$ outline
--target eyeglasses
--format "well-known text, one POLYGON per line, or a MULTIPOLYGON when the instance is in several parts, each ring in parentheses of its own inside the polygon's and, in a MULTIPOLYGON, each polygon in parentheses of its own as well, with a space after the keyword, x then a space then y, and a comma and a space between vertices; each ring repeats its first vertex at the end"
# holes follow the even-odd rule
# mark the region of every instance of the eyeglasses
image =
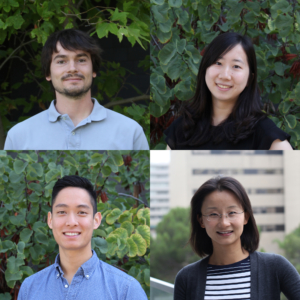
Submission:
POLYGON ((231 212, 224 214, 223 214, 212 213, 208 215, 203 215, 202 213, 202 216, 205 216, 208 222, 209 221, 216 221, 222 218, 222 215, 223 215, 228 218, 229 221, 233 221, 238 218, 239 215, 243 213, 244 213, 244 211, 242 212, 231 212))

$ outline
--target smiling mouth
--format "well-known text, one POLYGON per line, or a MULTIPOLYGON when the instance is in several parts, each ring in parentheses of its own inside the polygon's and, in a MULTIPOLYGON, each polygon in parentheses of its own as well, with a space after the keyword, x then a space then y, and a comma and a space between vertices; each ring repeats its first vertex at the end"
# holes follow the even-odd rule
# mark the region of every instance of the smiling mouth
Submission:
POLYGON ((78 236, 82 233, 76 232, 64 232, 63 234, 67 236, 78 236))
POLYGON ((216 83, 217 86, 223 89, 228 89, 233 87, 231 86, 218 84, 216 83))
POLYGON ((222 236, 228 236, 232 234, 234 232, 232 231, 221 231, 223 232, 219 231, 221 232, 218 231, 217 233, 222 236))

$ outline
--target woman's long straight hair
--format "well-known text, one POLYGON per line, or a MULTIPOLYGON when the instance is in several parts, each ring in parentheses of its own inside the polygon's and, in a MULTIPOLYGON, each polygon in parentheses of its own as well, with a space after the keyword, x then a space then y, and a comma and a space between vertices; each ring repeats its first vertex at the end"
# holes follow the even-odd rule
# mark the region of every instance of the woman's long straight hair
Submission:
POLYGON ((257 63, 254 48, 250 38, 233 32, 228 32, 219 35, 211 42, 205 50, 199 69, 195 94, 182 108, 181 114, 183 117, 183 126, 179 133, 184 135, 184 139, 178 135, 178 139, 181 145, 200 145, 205 143, 212 138, 214 143, 218 143, 225 139, 235 144, 246 137, 253 132, 254 127, 258 121, 266 116, 261 110, 261 104, 257 81, 257 63), (222 130, 212 133, 212 128, 211 123, 213 110, 211 93, 206 84, 205 77, 207 68, 213 64, 238 44, 240 44, 245 52, 247 57, 249 68, 249 76, 247 85, 243 91, 239 96, 231 113, 227 119, 222 122, 222 130))

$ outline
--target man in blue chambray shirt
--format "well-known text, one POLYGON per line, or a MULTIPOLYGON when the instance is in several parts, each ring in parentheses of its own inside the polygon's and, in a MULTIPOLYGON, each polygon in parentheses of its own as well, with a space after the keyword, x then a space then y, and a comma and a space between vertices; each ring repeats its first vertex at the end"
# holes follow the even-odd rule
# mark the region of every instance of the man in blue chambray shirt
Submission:
POLYGON ((98 259, 97 255, 91 248, 91 240, 94 229, 98 228, 101 222, 101 213, 97 211, 96 198, 96 194, 90 181, 84 178, 73 175, 71 176, 66 176, 56 182, 52 194, 52 210, 48 214, 48 225, 52 229, 54 237, 59 246, 59 253, 56 258, 54 264, 25 279, 22 285, 18 296, 18 300, 62 300, 66 299, 77 300, 83 300, 87 299, 92 300, 147 300, 147 296, 138 281, 132 277, 112 266, 98 259))
POLYGON ((56 99, 52 101, 50 107, 46 110, 16 125, 8 131, 4 149, 9 150, 109 150, 148 150, 149 146, 142 128, 136 121, 114 111, 101 106, 96 99, 91 98, 91 87, 93 81, 100 69, 101 61, 101 50, 95 40, 86 33, 75 29, 66 29, 54 33, 50 35, 43 48, 41 56, 42 67, 45 78, 50 82, 55 92, 56 99))

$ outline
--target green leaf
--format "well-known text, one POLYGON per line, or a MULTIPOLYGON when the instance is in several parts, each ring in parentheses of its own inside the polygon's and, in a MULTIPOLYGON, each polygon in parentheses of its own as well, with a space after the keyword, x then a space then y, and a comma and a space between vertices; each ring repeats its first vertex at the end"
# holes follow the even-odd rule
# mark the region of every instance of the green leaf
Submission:
POLYGON ((179 39, 181 40, 176 40, 176 44, 177 52, 181 54, 182 54, 185 48, 186 44, 186 39, 179 39))
POLYGON ((116 208, 112 210, 106 217, 106 223, 110 225, 114 224, 115 222, 119 217, 122 213, 122 211, 118 208, 116 208))
POLYGON ((19 271, 19 267, 23 265, 24 265, 24 260, 18 257, 17 258, 14 256, 12 256, 7 259, 7 271, 11 273, 17 273, 15 272, 19 271))
POLYGON ((26 243, 29 242, 31 236, 33 232, 34 231, 29 230, 31 229, 26 228, 22 230, 20 234, 20 237, 22 241, 26 243))
POLYGON ((31 163, 33 164, 29 164, 27 168, 27 172, 30 174, 32 173, 38 176, 39 177, 43 176, 43 168, 41 164, 39 163, 31 163))
POLYGON ((187 100, 191 98, 194 94, 194 93, 191 89, 191 81, 192 79, 190 75, 186 80, 181 81, 175 86, 174 90, 176 97, 180 100, 187 100))
POLYGON ((0 300, 11 300, 12 299, 10 294, 7 292, 4 294, 0 294, 0 300))
POLYGON ((138 251, 138 247, 137 245, 132 238, 128 238, 127 240, 127 244, 129 249, 128 256, 130 257, 134 257, 136 256, 138 251))
POLYGON ((275 20, 274 22, 276 27, 279 29, 279 35, 282 37, 287 37, 289 33, 290 33, 292 29, 293 19, 290 15, 284 15, 280 14, 275 20))
POLYGON ((28 266, 21 266, 20 269, 23 273, 24 274, 28 276, 30 276, 34 274, 34 271, 28 266))
POLYGON ((21 174, 25 169, 28 164, 28 162, 24 162, 20 160, 15 160, 13 166, 14 166, 14 170, 16 173, 17 174, 21 174))
POLYGON ((111 156, 112 159, 116 166, 122 166, 124 163, 123 158, 120 152, 121 151, 114 150, 116 151, 108 151, 108 155, 111 156))
POLYGON ((23 253, 25 247, 25 243, 23 241, 19 241, 17 245, 17 249, 18 253, 23 253))
POLYGON ((291 129, 294 129, 296 127, 297 123, 296 117, 295 116, 290 114, 290 115, 285 116, 285 119, 288 125, 291 129))
POLYGON ((25 221, 25 215, 21 214, 16 215, 18 216, 10 216, 9 219, 12 224, 18 226, 24 225, 26 224, 25 221))
POLYGON ((22 279, 22 275, 23 275, 21 271, 16 272, 14 273, 10 273, 7 269, 5 272, 5 276, 6 282, 8 286, 8 287, 13 288, 14 288, 14 287, 16 283, 16 281, 20 280, 22 279))
POLYGON ((146 285, 149 286, 150 286, 150 269, 148 268, 146 269, 144 269, 143 273, 144 271, 144 280, 146 285))
POLYGON ((169 33, 171 31, 173 23, 172 25, 172 23, 170 19, 169 18, 166 22, 160 23, 158 24, 161 31, 165 33, 169 33))
POLYGON ((175 54, 176 52, 176 46, 175 48, 173 44, 168 44, 164 46, 162 50, 161 49, 158 55, 159 60, 162 65, 167 65, 175 54))
POLYGON ((167 2, 162 5, 158 6, 153 5, 151 9, 154 16, 156 20, 160 23, 166 22, 169 18, 168 12, 170 8, 170 7, 167 2))
POLYGON ((47 235, 44 234, 40 232, 36 232, 35 237, 35 238, 37 241, 39 243, 43 244, 47 246, 49 241, 48 240, 48 239, 47 235))
POLYGON ((290 108, 293 104, 293 102, 289 101, 285 101, 284 103, 283 101, 282 111, 284 114, 288 113, 288 112, 290 108))
POLYGON ((122 223, 127 221, 131 222, 132 220, 132 216, 133 214, 127 210, 123 212, 119 218, 119 222, 122 223))
POLYGON ((128 236, 132 236, 131 235, 134 229, 134 227, 130 221, 126 221, 121 224, 121 228, 123 228, 127 230, 128 236))
POLYGON ((96 247, 99 248, 100 252, 104 254, 106 254, 108 251, 108 245, 106 240, 102 238, 98 237, 94 237, 96 238, 93 238, 96 247))
POLYGON ((139 225, 136 230, 136 232, 140 234, 143 237, 147 244, 147 247, 150 247, 150 227, 146 225, 139 225))
POLYGON ((177 7, 178 8, 182 6, 182 0, 168 0, 169 5, 172 7, 177 7))
POLYGON ((199 52, 193 45, 189 45, 184 49, 186 49, 186 53, 192 58, 194 63, 196 64, 200 62, 201 57, 199 52))
POLYGON ((9 178, 11 183, 17 183, 21 181, 24 177, 24 175, 22 174, 18 174, 14 171, 11 171, 9 174, 9 178))
POLYGON ((28 185, 29 189, 30 189, 36 192, 38 196, 42 195, 43 191, 43 187, 40 185, 42 184, 34 183, 33 182, 28 185))
POLYGON ((185 25, 190 20, 188 12, 184 10, 178 9, 179 10, 175 10, 177 11, 175 12, 178 18, 177 24, 178 23, 180 25, 185 25))
POLYGON ((256 19, 256 14, 252 11, 248 12, 244 17, 244 19, 247 23, 251 24, 255 23, 256 19))
POLYGON ((8 240, 4 241, 0 241, 0 253, 4 253, 8 251, 9 250, 13 249, 15 246, 15 245, 12 241, 8 240))
POLYGON ((20 29, 22 25, 25 21, 20 14, 16 14, 18 15, 11 16, 7 18, 6 23, 9 26, 13 26, 15 30, 16 29, 20 29))
POLYGON ((281 62, 275 62, 275 68, 274 68, 277 75, 282 76, 284 75, 284 72, 287 66, 281 62))
POLYGON ((47 184, 48 183, 53 180, 57 180, 61 173, 60 170, 56 169, 51 169, 53 170, 48 171, 45 176, 45 180, 47 184))
POLYGON ((116 24, 114 23, 107 23, 102 21, 99 23, 97 23, 96 27, 96 31, 99 39, 103 38, 104 36, 108 37, 108 33, 110 32, 115 35, 117 35, 119 31, 119 30, 116 24))
POLYGON ((156 89, 160 94, 162 94, 166 93, 167 89, 166 88, 165 78, 163 76, 159 75, 156 73, 152 73, 150 76, 150 83, 153 87, 154 85, 156 89))
MULTIPOLYGON (((147 248, 147 244, 146 242, 140 234, 134 233, 136 234, 131 235, 130 239, 136 244, 137 248, 137 255, 142 256, 146 253, 147 248)), ((129 254, 128 256, 130 256, 129 254)))
MULTIPOLYGON (((126 25, 127 21, 127 17, 128 13, 126 12, 119 12, 118 8, 116 8, 113 12, 111 19, 111 21, 115 21, 119 20, 123 25, 126 25)), ((113 11, 111 10, 110 10, 111 12, 113 11)))

